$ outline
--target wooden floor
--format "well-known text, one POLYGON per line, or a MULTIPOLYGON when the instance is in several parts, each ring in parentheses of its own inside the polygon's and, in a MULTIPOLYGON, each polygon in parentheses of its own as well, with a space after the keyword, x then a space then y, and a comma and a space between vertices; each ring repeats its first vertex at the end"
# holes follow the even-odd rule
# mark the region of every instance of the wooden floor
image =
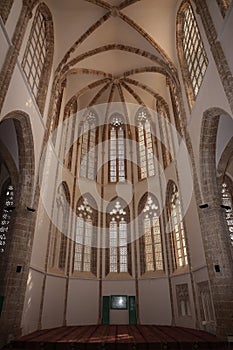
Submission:
POLYGON ((203 349, 218 350, 229 349, 229 346, 222 340, 209 333, 188 328, 152 325, 111 325, 107 326, 101 325, 95 325, 91 326, 75 326, 63 327, 46 330, 37 331, 28 335, 24 336, 8 345, 5 349, 25 349, 32 350, 36 349, 41 350, 65 350, 72 349, 87 350, 91 349, 100 350, 106 350, 110 349, 114 350, 135 349, 150 350, 159 349, 182 350, 203 349))

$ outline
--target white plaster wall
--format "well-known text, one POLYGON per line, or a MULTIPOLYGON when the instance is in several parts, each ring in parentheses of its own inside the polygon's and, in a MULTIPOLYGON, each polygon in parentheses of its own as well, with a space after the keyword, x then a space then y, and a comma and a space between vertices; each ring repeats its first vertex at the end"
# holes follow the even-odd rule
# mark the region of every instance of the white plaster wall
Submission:
POLYGON ((42 319, 42 329, 57 327, 62 326, 63 322, 64 314, 65 290, 66 279, 61 277, 48 275, 46 279, 46 284, 45 288, 44 301, 42 319))
POLYGON ((6 29, 8 33, 10 39, 12 39, 12 37, 14 33, 15 28, 19 17, 21 9, 22 9, 22 0, 16 0, 18 1, 14 1, 11 9, 10 13, 6 22, 6 29))
POLYGON ((169 286, 167 278, 158 278, 154 279, 142 280, 144 279, 139 280, 139 310, 140 322, 143 324, 152 324, 171 325, 171 302, 169 292, 169 286))
POLYGON ((43 279, 43 275, 41 272, 31 269, 30 268, 27 284, 27 288, 25 296, 24 307, 22 321, 21 325, 22 327, 22 333, 25 334, 35 331, 38 327, 39 316, 41 295, 43 279))
POLYGON ((110 324, 128 324, 129 322, 129 311, 127 310, 114 310, 110 309, 110 324))
POLYGON ((31 125, 33 137, 34 147, 35 169, 36 176, 39 169, 39 165, 40 155, 43 138, 45 127, 42 118, 41 118, 37 107, 34 102, 26 84, 22 77, 22 73, 18 66, 16 66, 12 78, 2 111, 2 117, 6 116, 10 112, 19 110, 25 112, 30 118, 31 125))
POLYGON ((102 283, 102 294, 103 296, 114 295, 136 295, 135 285, 135 281, 133 280, 104 280, 102 283))
POLYGON ((222 115, 220 118, 218 128, 217 136, 216 153, 216 168, 217 168, 219 160, 220 160, 222 153, 230 140, 233 136, 233 118, 230 116, 226 115, 222 115))
POLYGON ((38 214, 36 225, 34 237, 33 244, 31 259, 31 266, 43 270, 45 267, 46 258, 48 242, 48 236, 50 224, 50 219, 47 214, 44 208, 41 204, 41 201, 39 207, 38 205, 37 216, 38 214))
POLYGON ((199 219, 196 206, 200 204, 195 201, 194 192, 188 209, 184 219, 185 219, 185 225, 188 243, 189 252, 190 254, 191 264, 192 268, 196 268, 202 266, 206 264, 205 255, 202 240, 201 230, 200 228, 199 219))
POLYGON ((68 298, 67 307, 67 316, 66 314, 67 325, 79 325, 98 324, 98 314, 99 302, 98 304, 99 296, 99 282, 95 280, 70 279, 69 282, 68 298))

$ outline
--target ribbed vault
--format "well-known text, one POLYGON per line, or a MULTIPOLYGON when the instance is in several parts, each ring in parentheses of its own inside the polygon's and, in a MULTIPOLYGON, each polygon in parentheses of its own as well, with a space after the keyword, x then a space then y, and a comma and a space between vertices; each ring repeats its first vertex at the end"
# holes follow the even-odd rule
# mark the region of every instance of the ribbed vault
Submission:
MULTIPOLYGON (((158 8, 154 0, 89 0, 69 1, 69 6, 61 0, 50 0, 52 7, 57 8, 54 16, 55 28, 59 23, 59 16, 55 15, 63 11, 63 27, 65 31, 72 27, 70 43, 62 43, 62 37, 57 30, 57 40, 65 51, 60 48, 60 52, 54 53, 57 66, 53 88, 55 92, 59 90, 62 83, 66 85, 66 100, 69 101, 73 96, 77 96, 79 109, 101 103, 120 102, 126 102, 135 103, 154 108, 155 100, 160 100, 165 106, 168 95, 167 79, 171 79, 176 85, 178 81, 176 69, 170 57, 174 59, 175 55, 172 48, 168 54, 162 45, 168 41, 166 36, 170 35, 170 23, 168 14, 167 32, 162 28, 152 35, 150 27, 151 23, 147 23, 145 18, 149 13, 158 8), (76 12, 77 30, 74 25, 67 22, 68 17, 72 23, 72 15, 76 12)), ((165 9, 169 15, 171 11, 174 15, 176 8, 176 1, 168 0, 160 4, 162 13, 165 9)), ((154 11, 154 22, 159 22, 160 13, 154 11)))

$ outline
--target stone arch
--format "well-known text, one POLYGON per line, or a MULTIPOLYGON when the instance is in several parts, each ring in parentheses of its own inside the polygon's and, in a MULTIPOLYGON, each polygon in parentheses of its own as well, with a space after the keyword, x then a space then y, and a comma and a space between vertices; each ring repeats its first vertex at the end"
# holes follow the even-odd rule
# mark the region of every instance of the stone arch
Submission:
POLYGON ((35 222, 34 193, 34 176, 35 166, 34 153, 33 136, 29 116, 24 112, 15 110, 4 116, 3 120, 9 119, 13 120, 17 137, 19 162, 19 172, 15 202, 15 210, 13 211, 12 220, 10 228, 11 233, 9 243, 6 250, 6 260, 5 273, 2 277, 1 292, 4 298, 2 313, 0 323, 1 328, 0 335, 0 341, 1 345, 9 341, 9 337, 14 338, 20 335, 21 331, 20 325, 23 310, 25 290, 26 290, 30 259, 33 240, 33 234, 35 222))
POLYGON ((203 113, 203 117, 200 138, 200 167, 201 189, 204 201, 208 203, 212 201, 216 204, 219 204, 218 197, 217 174, 216 167, 216 158, 215 160, 217 132, 220 116, 227 113, 222 109, 213 107, 214 108, 210 108, 203 113), (211 197, 214 195, 214 198, 211 197))
POLYGON ((206 110, 203 114, 200 142, 200 184, 203 200, 208 206, 202 209, 202 215, 200 216, 205 254, 210 281, 210 283, 216 319, 216 334, 228 335, 232 330, 232 319, 233 308, 230 301, 232 300, 232 292, 227 293, 227 290, 233 290, 233 262, 228 238, 226 234, 227 229, 224 209, 221 208, 221 198, 217 180, 216 161, 215 157, 217 133, 220 115, 227 114, 223 109, 214 107, 206 110), (219 293, 225 294, 220 301, 219 293), (222 312, 223 309, 227 311, 222 312))
POLYGON ((2 120, 12 119, 14 123, 15 128, 17 137, 19 154, 19 180, 18 187, 20 190, 17 196, 21 204, 27 204, 27 206, 33 205, 34 191, 35 160, 34 157, 34 144, 30 118, 25 112, 18 110, 8 113, 2 120))

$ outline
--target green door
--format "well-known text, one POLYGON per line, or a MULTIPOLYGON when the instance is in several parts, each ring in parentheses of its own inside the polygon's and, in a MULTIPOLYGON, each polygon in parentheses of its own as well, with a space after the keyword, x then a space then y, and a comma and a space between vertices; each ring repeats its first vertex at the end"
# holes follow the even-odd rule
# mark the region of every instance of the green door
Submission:
POLYGON ((135 296, 129 296, 128 298, 129 304, 129 324, 135 324, 137 323, 136 306, 136 300, 135 296))
POLYGON ((109 324, 109 309, 110 297, 108 296, 103 296, 102 311, 102 324, 107 325, 109 324))

